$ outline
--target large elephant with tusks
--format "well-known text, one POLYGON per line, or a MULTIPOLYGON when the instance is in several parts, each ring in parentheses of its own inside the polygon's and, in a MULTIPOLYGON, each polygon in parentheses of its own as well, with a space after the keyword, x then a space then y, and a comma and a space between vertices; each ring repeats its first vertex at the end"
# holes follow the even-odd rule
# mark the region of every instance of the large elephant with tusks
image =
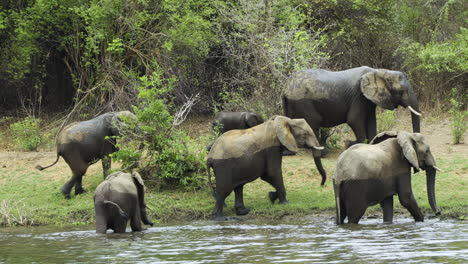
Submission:
POLYGON ((380 69, 375 69, 365 66, 341 71, 331 71, 319 69, 310 69, 297 72, 291 75, 282 96, 284 115, 291 118, 304 118, 319 137, 319 127, 333 127, 345 123, 351 127, 356 137, 356 143, 373 140, 377 133, 375 108, 379 106, 385 109, 392 110, 400 106, 406 107, 411 111, 413 132, 420 133, 420 116, 417 98, 411 84, 402 72, 380 69))

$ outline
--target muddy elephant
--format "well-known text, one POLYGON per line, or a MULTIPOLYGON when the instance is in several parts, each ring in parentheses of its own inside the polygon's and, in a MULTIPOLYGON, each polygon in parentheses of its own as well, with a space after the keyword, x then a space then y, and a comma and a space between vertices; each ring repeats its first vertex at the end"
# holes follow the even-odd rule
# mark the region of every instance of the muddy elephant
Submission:
POLYGON ((43 167, 37 164, 36 169, 43 170, 56 164, 61 155, 72 171, 72 178, 61 187, 61 192, 69 199, 71 189, 75 186, 75 195, 85 192, 82 186, 82 177, 86 172, 88 167, 101 159, 102 163, 104 178, 106 177, 111 166, 111 160, 109 155, 117 150, 116 145, 116 139, 112 137, 121 135, 121 131, 125 125, 124 121, 133 122, 136 120, 136 116, 128 111, 123 111, 119 112, 112 112, 106 113, 86 121, 72 123, 63 128, 58 135, 56 140, 57 158, 53 164, 43 167))
MULTIPOLYGON (((304 118, 318 136, 320 127, 332 127, 346 123, 352 128, 357 140, 351 144, 369 141, 374 138, 377 132, 375 107, 379 106, 385 109, 393 110, 400 105, 407 108, 411 111, 413 132, 420 132, 420 116, 417 98, 410 83, 402 72, 371 68, 365 66, 336 72, 318 69, 310 69, 297 72, 290 77, 282 96, 284 115, 293 118, 304 118)), ((320 143, 324 144, 322 139, 320 143)))
POLYGON ((230 130, 237 129, 245 129, 253 127, 260 124, 264 122, 263 118, 258 114, 254 112, 230 112, 224 111, 216 114, 214 119, 212 123, 213 130, 217 131, 222 134, 230 130))
POLYGON ((128 220, 130 220, 130 224, 132 231, 142 231, 142 224, 153 226, 153 224, 147 217, 146 207, 144 196, 144 183, 140 175, 136 172, 132 173, 116 172, 111 174, 101 183, 97 187, 94 194, 94 204, 96 216, 96 233, 106 233, 107 229, 112 229, 116 233, 123 233, 126 229, 128 220))
POLYGON ((423 221, 424 217, 415 200, 411 186, 411 167, 416 173, 421 169, 426 171, 427 189, 429 204, 436 215, 440 213, 436 205, 435 190, 436 162, 424 137, 419 133, 388 131, 379 134, 368 144, 356 144, 345 151, 339 156, 333 178, 336 207, 336 224, 343 224, 346 217, 348 217, 348 223, 357 224, 368 207, 380 203, 383 210, 383 221, 391 223, 393 219, 393 196, 398 195, 400 203, 408 210, 416 221, 423 221))
POLYGON ((235 195, 235 209, 237 215, 246 215, 250 211, 244 206, 243 195, 243 188, 245 184, 259 178, 272 185, 276 191, 268 193, 272 203, 279 198, 280 203, 287 203, 285 188, 282 175, 282 153, 285 148, 296 153, 299 147, 316 148, 321 149, 311 127, 302 119, 292 119, 282 116, 275 116, 264 123, 248 129, 228 131, 219 137, 214 143, 207 157, 207 165, 210 182, 211 182, 210 168, 214 171, 216 182, 216 187, 214 191, 216 202, 212 215, 215 220, 224 220, 223 209, 225 199, 234 189, 235 195))

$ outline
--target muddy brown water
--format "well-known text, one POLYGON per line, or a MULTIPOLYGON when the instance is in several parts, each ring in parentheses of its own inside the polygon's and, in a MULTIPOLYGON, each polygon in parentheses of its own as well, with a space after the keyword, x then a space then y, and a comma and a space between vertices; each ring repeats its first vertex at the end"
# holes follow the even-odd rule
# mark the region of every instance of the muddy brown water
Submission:
POLYGON ((414 223, 412 219, 406 218, 396 219, 395 224, 382 224, 380 219, 364 219, 360 225, 351 225, 335 226, 332 219, 311 218, 307 219, 267 222, 245 221, 233 221, 219 222, 205 221, 168 225, 156 225, 142 232, 119 234, 96 234, 93 226, 70 229, 60 229, 48 227, 18 228, 0 228, 0 263, 468 263, 468 222, 464 221, 430 219, 422 223, 414 223))

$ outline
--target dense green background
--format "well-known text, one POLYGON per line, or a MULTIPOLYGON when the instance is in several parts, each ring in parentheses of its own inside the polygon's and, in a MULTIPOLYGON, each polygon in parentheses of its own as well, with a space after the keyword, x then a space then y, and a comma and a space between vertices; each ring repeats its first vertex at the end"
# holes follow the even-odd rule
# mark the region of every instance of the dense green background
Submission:
POLYGON ((468 2, 461 0, 368 0, 184 0, 1 0, 0 6, 0 113, 38 116, 43 110, 68 112, 75 107, 73 118, 84 117, 104 111, 126 108, 135 103, 139 78, 157 71, 161 78, 173 80, 171 90, 166 96, 167 102, 176 106, 184 102, 186 97, 199 93, 202 100, 193 109, 198 113, 212 112, 215 108, 256 110, 266 116, 280 112, 279 95, 285 81, 292 72, 306 68, 317 67, 339 70, 363 65, 405 71, 414 85, 420 100, 430 107, 444 105, 452 87, 466 94, 468 63, 468 32, 467 28, 468 2))

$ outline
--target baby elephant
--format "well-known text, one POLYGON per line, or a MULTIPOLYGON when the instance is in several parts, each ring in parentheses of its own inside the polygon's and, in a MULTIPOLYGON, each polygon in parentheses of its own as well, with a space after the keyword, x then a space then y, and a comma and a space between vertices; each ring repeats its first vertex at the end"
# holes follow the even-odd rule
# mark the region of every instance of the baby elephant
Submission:
POLYGON ((260 124, 264 122, 263 118, 259 114, 252 112, 223 112, 216 113, 216 115, 212 123, 214 130, 218 129, 219 133, 222 134, 230 130, 237 129, 245 129, 253 127, 260 124))
POLYGON ((216 180, 216 188, 215 192, 216 204, 213 211, 214 220, 224 220, 223 209, 225 199, 234 189, 235 195, 235 209, 237 215, 245 215, 250 211, 244 206, 243 197, 243 186, 259 177, 273 186, 277 192, 270 192, 270 199, 273 203, 278 197, 281 203, 287 203, 286 194, 282 174, 282 153, 285 148, 293 152, 298 152, 298 147, 321 148, 311 128, 304 119, 292 119, 282 116, 275 116, 264 123, 248 129, 228 131, 219 137, 213 145, 208 155, 207 165, 209 174, 212 167, 216 180))
POLYGON ((360 144, 354 145, 345 151, 339 156, 333 178, 336 206, 336 224, 343 224, 346 217, 348 217, 348 223, 358 223, 368 207, 380 203, 383 210, 383 221, 391 223, 393 219, 393 196, 397 194, 401 203, 411 214, 416 221, 423 221, 424 217, 414 198, 411 186, 411 166, 416 173, 421 169, 426 170, 427 182, 427 189, 429 204, 436 215, 440 214, 436 204, 435 195, 435 177, 437 168, 428 144, 423 136, 418 133, 389 131, 378 134, 369 144, 360 144))
POLYGON ((129 219, 132 231, 141 231, 142 227, 141 222, 147 225, 154 225, 147 217, 146 206, 144 198, 144 183, 138 172, 131 173, 116 172, 111 174, 96 188, 94 196, 94 202, 96 217, 96 233, 106 233, 107 229, 112 229, 116 233, 125 233, 127 222, 129 219))

